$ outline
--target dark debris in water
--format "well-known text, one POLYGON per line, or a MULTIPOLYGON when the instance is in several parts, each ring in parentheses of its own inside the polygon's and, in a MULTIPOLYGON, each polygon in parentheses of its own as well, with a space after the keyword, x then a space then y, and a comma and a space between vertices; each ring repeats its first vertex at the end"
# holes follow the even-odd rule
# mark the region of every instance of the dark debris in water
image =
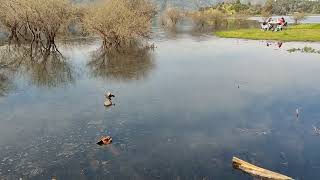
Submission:
POLYGON ((96 143, 101 146, 103 145, 107 145, 112 143, 112 138, 109 136, 105 136, 107 137, 102 137, 99 142, 96 143))

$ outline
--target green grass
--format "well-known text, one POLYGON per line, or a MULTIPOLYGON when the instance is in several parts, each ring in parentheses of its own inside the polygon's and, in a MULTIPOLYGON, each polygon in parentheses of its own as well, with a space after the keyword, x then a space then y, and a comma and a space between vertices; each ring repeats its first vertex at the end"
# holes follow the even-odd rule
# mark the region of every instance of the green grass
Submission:
POLYGON ((249 39, 260 40, 271 40, 292 41, 320 41, 320 24, 300 24, 302 25, 298 25, 290 26, 285 30, 278 32, 267 31, 263 31, 259 29, 243 29, 228 31, 224 31, 216 32, 216 35, 220 37, 231 38, 249 39))

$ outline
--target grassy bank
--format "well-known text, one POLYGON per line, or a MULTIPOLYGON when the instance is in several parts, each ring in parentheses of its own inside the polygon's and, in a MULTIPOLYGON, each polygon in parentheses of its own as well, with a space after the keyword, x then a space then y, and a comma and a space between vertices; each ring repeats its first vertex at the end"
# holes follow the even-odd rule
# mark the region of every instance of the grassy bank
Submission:
POLYGON ((292 41, 320 41, 320 24, 302 24, 300 25, 293 25, 288 27, 287 29, 280 32, 264 31, 259 30, 261 29, 244 29, 228 31, 224 31, 216 32, 216 35, 220 37, 229 38, 251 39, 258 40, 271 40, 292 41))

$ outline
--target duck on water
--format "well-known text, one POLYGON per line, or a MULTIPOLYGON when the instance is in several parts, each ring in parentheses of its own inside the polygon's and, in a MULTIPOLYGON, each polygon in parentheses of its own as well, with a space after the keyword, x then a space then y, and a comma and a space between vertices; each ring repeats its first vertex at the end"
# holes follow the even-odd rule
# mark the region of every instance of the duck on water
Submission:
POLYGON ((110 92, 107 92, 105 95, 106 98, 104 102, 104 106, 108 107, 114 104, 112 102, 112 97, 116 97, 110 92))

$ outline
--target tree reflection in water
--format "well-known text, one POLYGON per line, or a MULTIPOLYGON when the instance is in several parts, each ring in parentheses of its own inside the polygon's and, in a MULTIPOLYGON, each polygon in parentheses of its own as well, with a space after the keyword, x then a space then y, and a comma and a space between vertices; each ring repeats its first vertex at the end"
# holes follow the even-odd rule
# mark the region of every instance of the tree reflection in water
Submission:
POLYGON ((123 51, 112 50, 108 50, 101 48, 96 51, 92 53, 92 60, 87 64, 93 76, 108 80, 123 81, 138 80, 147 76, 154 67, 154 62, 153 57, 152 50, 145 48, 132 47, 123 51))
POLYGON ((42 52, 37 50, 33 51, 28 48, 24 47, 17 47, 13 49, 5 48, 0 51, 0 63, 6 68, 17 73, 21 73, 24 77, 26 74, 32 83, 32 84, 38 87, 57 87, 65 85, 74 82, 73 72, 70 65, 63 56, 57 53, 51 52, 42 52))
MULTIPOLYGON (((3 73, 0 73, 0 97, 3 96, 5 96, 12 88, 12 83, 8 77, 3 73)), ((0 70, 1 72, 1 68, 0 70)))

